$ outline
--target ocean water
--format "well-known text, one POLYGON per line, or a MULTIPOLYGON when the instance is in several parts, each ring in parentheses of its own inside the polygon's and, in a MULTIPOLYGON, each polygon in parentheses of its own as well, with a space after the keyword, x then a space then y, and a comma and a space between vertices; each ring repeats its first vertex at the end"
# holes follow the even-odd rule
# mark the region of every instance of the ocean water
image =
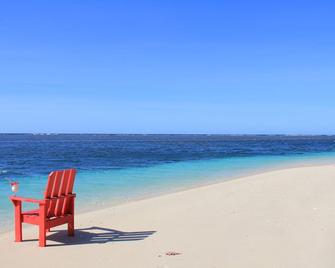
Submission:
POLYGON ((78 170, 75 187, 75 191, 78 195, 77 202, 77 207, 79 211, 101 208, 110 205, 189 188, 196 186, 230 179, 264 170, 273 169, 285 166, 294 166, 318 163, 335 163, 335 136, 283 136, 249 135, 245 136, 219 135, 125 135, 61 134, 57 135, 35 134, 0 134, 0 231, 8 229, 12 222, 12 208, 8 198, 11 193, 10 188, 5 178, 16 179, 20 184, 19 196, 41 198, 45 187, 48 173, 53 170, 73 167, 78 170))

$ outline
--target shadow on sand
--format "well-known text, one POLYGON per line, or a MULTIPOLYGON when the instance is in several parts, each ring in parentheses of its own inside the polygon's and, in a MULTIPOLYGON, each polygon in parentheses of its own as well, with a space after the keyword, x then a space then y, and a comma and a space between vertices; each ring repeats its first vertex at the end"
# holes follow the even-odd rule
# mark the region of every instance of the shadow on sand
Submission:
POLYGON ((111 229, 99 227, 91 227, 89 228, 75 229, 75 236, 71 237, 67 236, 67 231, 63 230, 59 231, 51 231, 47 236, 47 240, 57 242, 57 244, 48 244, 47 247, 60 246, 72 245, 93 244, 102 244, 112 242, 117 242, 136 241, 143 240, 148 237, 154 234, 157 231, 145 231, 127 232, 111 229))

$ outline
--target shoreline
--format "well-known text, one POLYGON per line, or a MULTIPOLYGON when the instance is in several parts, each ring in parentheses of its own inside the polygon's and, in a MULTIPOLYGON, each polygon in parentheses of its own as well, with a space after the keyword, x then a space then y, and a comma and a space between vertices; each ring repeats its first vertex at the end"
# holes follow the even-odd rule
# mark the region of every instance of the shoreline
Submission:
MULTIPOLYGON (((285 164, 274 167, 261 168, 256 170, 251 171, 247 171, 243 174, 239 174, 234 176, 211 176, 214 178, 204 181, 200 182, 196 182, 186 185, 179 186, 170 191, 163 190, 162 192, 158 193, 151 192, 139 197, 133 197, 128 200, 124 200, 107 202, 100 210, 103 210, 114 207, 132 203, 144 200, 148 200, 160 197, 177 193, 181 193, 187 191, 208 186, 215 185, 232 181, 243 179, 247 177, 251 177, 256 175, 260 175, 276 171, 287 170, 306 167, 317 167, 330 166, 335 165, 335 159, 333 160, 326 160, 331 162, 324 163, 324 159, 320 162, 315 161, 314 163, 307 163, 291 164, 285 164)), ((88 208, 84 208, 79 211, 78 215, 86 214, 96 210, 88 208)))
MULTIPOLYGON (((103 203, 99 203, 100 207, 98 211, 129 204, 140 201, 153 199, 173 194, 181 193, 200 188, 219 184, 242 179, 249 177, 255 176, 277 171, 294 169, 298 168, 309 167, 319 167, 335 165, 335 160, 323 159, 316 162, 313 158, 313 162, 305 161, 300 161, 292 163, 278 164, 268 167, 258 168, 254 170, 250 170, 246 171, 241 174, 229 176, 211 176, 211 179, 207 179, 199 182, 194 182, 186 185, 182 185, 176 186, 171 190, 167 190, 165 189, 160 192, 146 192, 143 196, 139 196, 133 197, 127 200, 126 199, 118 200, 109 200, 103 203)), ((89 207, 77 209, 77 215, 84 215, 93 212, 97 211, 94 207, 90 206, 89 207)), ((12 228, 10 224, 2 230, 0 228, 0 236, 3 234, 10 233, 12 228)))
POLYGON ((115 208, 119 208, 121 207, 135 204, 139 202, 144 202, 148 201, 149 202, 154 201, 158 199, 181 194, 181 195, 190 191, 198 190, 200 191, 208 187, 212 187, 219 186, 223 184, 231 183, 236 181, 252 179, 252 177, 261 175, 265 175, 280 171, 291 171, 296 169, 318 167, 318 168, 327 167, 334 167, 335 169, 335 164, 309 164, 307 165, 301 165, 289 167, 273 168, 267 169, 269 170, 256 171, 247 175, 241 175, 241 176, 222 178, 225 179, 221 181, 200 183, 186 188, 182 188, 176 191, 169 192, 151 196, 147 196, 141 197, 127 201, 111 205, 108 205, 97 210, 83 211, 76 214, 79 216, 89 215, 93 212, 101 212, 115 208))

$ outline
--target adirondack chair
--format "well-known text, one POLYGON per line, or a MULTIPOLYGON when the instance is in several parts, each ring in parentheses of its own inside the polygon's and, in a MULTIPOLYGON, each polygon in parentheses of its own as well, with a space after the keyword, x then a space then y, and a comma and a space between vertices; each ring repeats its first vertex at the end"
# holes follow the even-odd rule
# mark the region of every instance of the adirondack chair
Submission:
POLYGON ((22 242, 22 223, 26 223, 40 226, 39 227, 39 247, 46 247, 46 233, 50 228, 68 223, 68 236, 74 236, 74 203, 76 195, 72 192, 76 173, 76 169, 67 169, 69 170, 54 171, 49 174, 46 189, 44 195, 44 199, 40 200, 15 196, 11 196, 10 198, 14 205, 15 215, 15 242, 22 242), (39 205, 39 209, 22 212, 22 202, 34 203, 39 205))

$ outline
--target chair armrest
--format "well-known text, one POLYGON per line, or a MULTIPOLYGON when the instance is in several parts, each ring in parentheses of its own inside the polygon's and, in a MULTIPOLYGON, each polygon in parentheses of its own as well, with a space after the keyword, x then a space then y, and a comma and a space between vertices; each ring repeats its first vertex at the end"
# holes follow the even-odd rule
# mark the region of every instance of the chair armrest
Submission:
POLYGON ((13 202, 17 201, 24 202, 34 203, 41 204, 45 204, 45 200, 41 200, 29 198, 20 197, 16 196, 10 196, 10 200, 13 202))

